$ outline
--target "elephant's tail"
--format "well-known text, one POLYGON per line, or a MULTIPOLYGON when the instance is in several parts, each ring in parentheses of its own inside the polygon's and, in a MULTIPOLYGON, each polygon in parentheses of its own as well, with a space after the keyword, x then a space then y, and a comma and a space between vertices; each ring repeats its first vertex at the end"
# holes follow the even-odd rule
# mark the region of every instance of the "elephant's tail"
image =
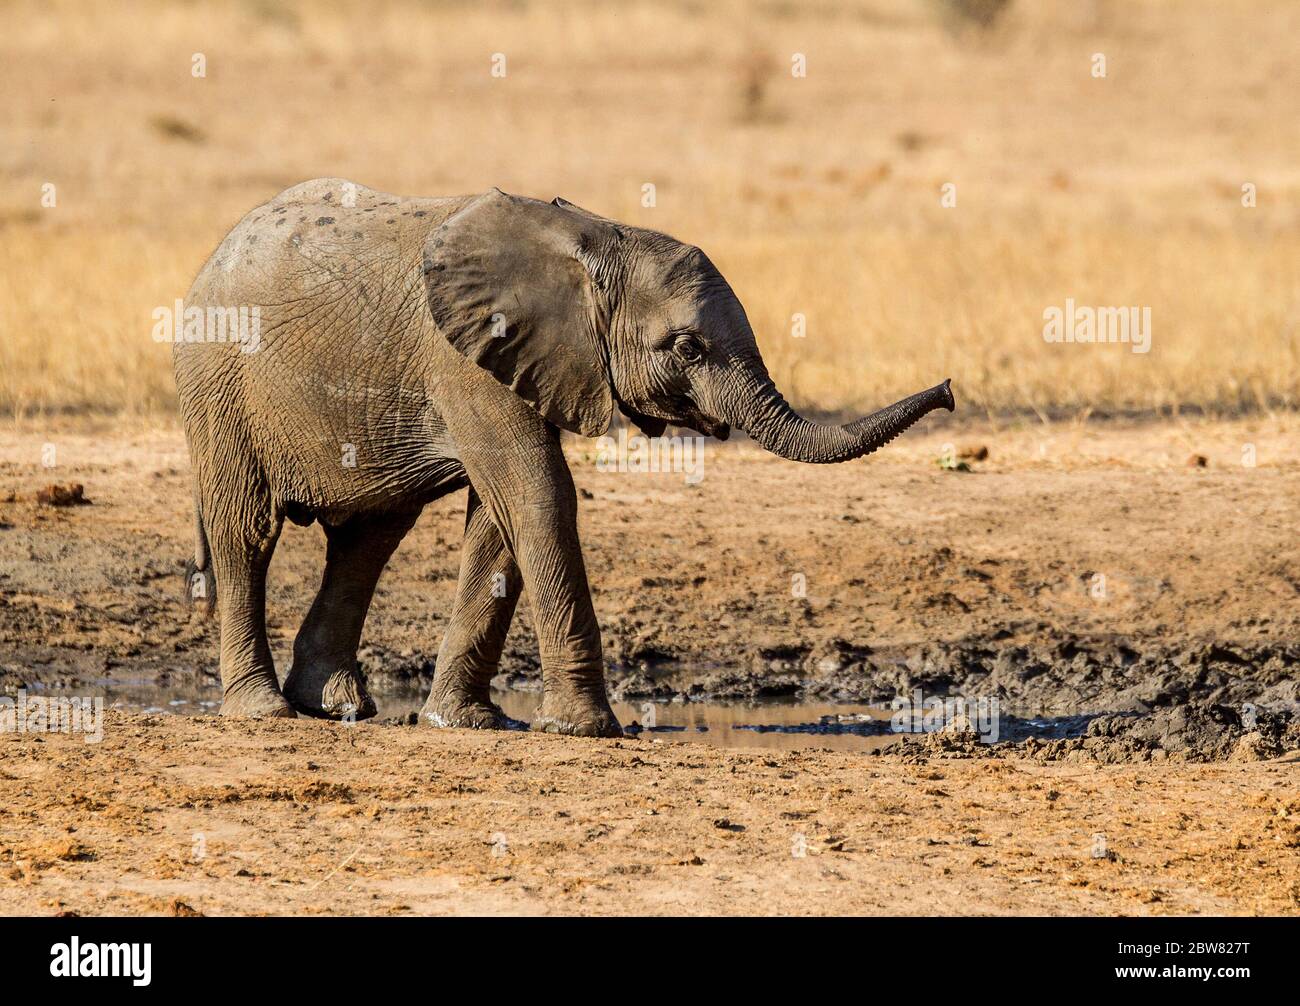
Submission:
POLYGON ((216 607, 216 583, 211 561, 210 551, 201 508, 196 499, 195 504, 195 546, 193 555, 186 565, 186 577, 185 598, 192 611, 202 619, 210 617, 216 607))

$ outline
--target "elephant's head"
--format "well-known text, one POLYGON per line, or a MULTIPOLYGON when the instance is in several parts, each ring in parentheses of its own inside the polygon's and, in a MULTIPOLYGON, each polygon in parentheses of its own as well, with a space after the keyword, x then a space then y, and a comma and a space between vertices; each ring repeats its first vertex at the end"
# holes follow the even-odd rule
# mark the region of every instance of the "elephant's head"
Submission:
POLYGON ((549 204, 492 191, 455 213, 429 239, 423 259, 431 312, 440 330, 459 351, 495 375, 559 427, 593 437, 609 429, 615 403, 646 432, 657 436, 670 421, 725 439, 733 426, 745 431, 768 450, 792 460, 814 463, 843 462, 875 451, 935 408, 955 408, 948 381, 845 426, 817 424, 796 414, 775 387, 763 363, 745 312, 727 282, 701 251, 659 233, 620 225, 558 199, 549 204))

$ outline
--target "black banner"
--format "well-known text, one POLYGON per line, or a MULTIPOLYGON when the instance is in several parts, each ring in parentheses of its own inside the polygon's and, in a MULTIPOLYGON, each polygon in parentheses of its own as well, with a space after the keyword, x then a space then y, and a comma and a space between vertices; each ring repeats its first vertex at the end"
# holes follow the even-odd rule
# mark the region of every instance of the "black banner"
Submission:
POLYGON ((149 989, 216 991, 241 988, 380 992, 441 975, 496 976, 494 988, 516 979, 527 986, 552 974, 559 988, 668 988, 713 974, 730 994, 771 991, 774 970, 813 989, 897 988, 927 995, 955 987, 977 992, 979 975, 997 982, 1002 993, 1021 985, 1027 993, 1130 985, 1203 986, 1223 993, 1261 979, 1277 983, 1294 974, 1294 947, 1300 927, 1294 919, 1177 918, 1081 919, 586 919, 12 918, 0 920, 7 991, 47 985, 82 992, 109 985, 120 992, 149 989))

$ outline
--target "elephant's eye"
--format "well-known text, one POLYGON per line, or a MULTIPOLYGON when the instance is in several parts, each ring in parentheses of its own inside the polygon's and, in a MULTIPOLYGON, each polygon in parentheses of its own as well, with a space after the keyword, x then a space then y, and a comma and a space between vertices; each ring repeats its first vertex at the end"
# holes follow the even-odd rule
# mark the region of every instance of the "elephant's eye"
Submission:
POLYGON ((679 358, 688 363, 696 363, 703 358, 705 350, 699 339, 691 334, 683 333, 678 335, 673 347, 674 351, 679 358))

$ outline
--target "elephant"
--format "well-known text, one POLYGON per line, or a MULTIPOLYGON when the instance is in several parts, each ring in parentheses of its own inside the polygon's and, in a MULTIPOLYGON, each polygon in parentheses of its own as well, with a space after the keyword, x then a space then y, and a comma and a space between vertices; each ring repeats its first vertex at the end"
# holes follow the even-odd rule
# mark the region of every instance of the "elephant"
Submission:
POLYGON ((500 192, 448 198, 399 197, 332 177, 292 186, 242 218, 204 265, 186 295, 186 316, 248 306, 260 324, 251 342, 188 326, 172 345, 173 367, 193 474, 196 545, 189 567, 191 597, 219 610, 222 714, 255 717, 367 718, 377 712, 356 659, 362 629, 380 573, 426 503, 468 489, 458 588, 420 722, 437 726, 500 728, 508 722, 488 694, 520 592, 530 592, 542 671, 542 696, 532 729, 573 735, 618 736, 622 731, 608 701, 601 640, 577 531, 576 491, 561 445, 561 431, 595 438, 611 427, 615 408, 650 437, 672 423, 724 441, 735 427, 777 456, 805 463, 841 463, 872 453, 935 408, 955 409, 948 380, 845 426, 804 419, 786 402, 766 370, 744 310, 725 279, 701 250, 658 232, 617 223, 558 198, 547 202, 500 192), (326 559, 321 585, 293 643, 292 665, 280 687, 266 636, 265 589, 268 565, 285 520, 324 528, 326 559))

